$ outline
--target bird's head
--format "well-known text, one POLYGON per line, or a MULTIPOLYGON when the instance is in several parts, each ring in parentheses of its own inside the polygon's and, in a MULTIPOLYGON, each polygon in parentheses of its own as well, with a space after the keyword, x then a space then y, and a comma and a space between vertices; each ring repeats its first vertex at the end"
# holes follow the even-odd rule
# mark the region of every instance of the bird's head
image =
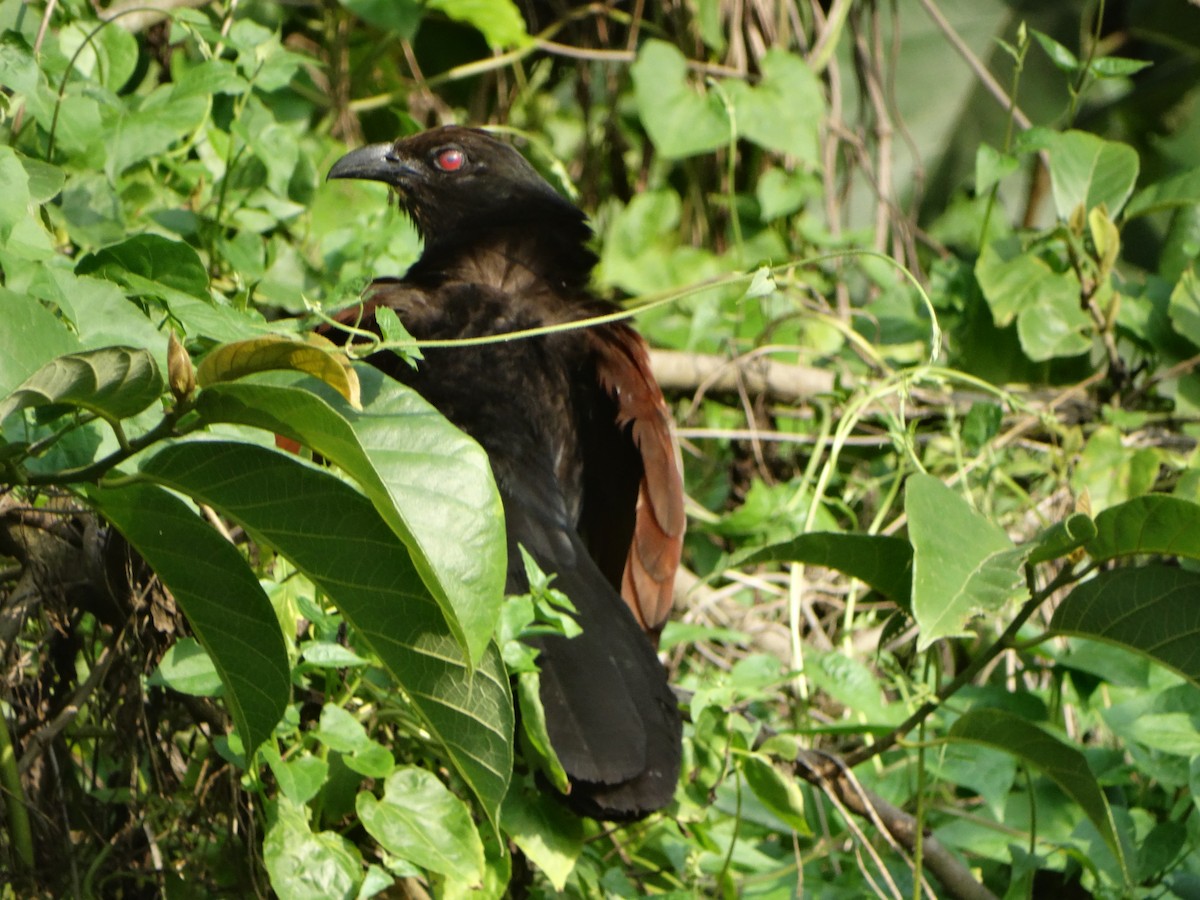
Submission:
POLYGON ((584 240, 589 233, 580 210, 556 192, 514 148, 481 130, 447 125, 388 143, 373 144, 352 151, 335 162, 327 178, 348 178, 380 181, 394 188, 424 240, 427 254, 432 249, 465 243, 477 235, 499 229, 523 227, 580 230, 584 240))

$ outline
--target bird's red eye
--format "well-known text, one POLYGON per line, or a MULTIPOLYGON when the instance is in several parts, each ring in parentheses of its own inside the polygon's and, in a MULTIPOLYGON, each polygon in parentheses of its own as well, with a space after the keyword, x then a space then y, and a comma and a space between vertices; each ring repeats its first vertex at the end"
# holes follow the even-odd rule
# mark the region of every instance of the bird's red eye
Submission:
POLYGON ((459 170, 466 164, 466 157, 463 151, 456 148, 446 148, 439 151, 435 157, 435 163, 438 168, 445 172, 454 172, 459 170))

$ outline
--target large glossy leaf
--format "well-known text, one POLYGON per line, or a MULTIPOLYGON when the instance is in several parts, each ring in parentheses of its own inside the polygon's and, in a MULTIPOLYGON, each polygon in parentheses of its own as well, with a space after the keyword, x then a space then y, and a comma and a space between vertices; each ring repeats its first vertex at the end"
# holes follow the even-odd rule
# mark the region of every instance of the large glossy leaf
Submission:
POLYGON ((1098 561, 1134 554, 1162 554, 1200 559, 1200 505, 1179 497, 1157 494, 1148 494, 1136 497, 1105 509, 1095 517, 1096 535, 1086 546, 1089 554, 1098 561))
POLYGON ((906 484, 906 510, 913 549, 913 612, 921 630, 919 645, 923 649, 941 637, 962 635, 969 617, 981 612, 993 611, 1022 594, 1022 564, 1028 551, 1015 547, 1004 532, 977 512, 960 496, 934 477, 920 474, 909 478, 906 484))
POLYGON ((241 554, 183 501, 156 485, 137 482, 115 487, 91 487, 87 497, 142 556, 169 589, 210 658, 226 688, 225 698, 247 751, 251 751, 266 739, 282 716, 290 693, 288 657, 279 625, 270 602, 241 554))
POLYGON ((898 538, 876 535, 829 533, 811 533, 743 555, 735 556, 730 564, 741 567, 767 561, 796 562, 832 568, 857 578, 904 608, 908 608, 911 596, 912 548, 908 542, 898 538))
POLYGON ((513 708, 507 677, 494 644, 487 647, 473 673, 443 614, 426 589, 408 551, 364 496, 342 480, 293 456, 250 445, 221 441, 194 441, 171 445, 143 462, 143 474, 212 506, 242 525, 257 542, 277 549, 329 596, 407 694, 435 740, 439 742, 492 821, 496 821, 512 768, 513 708))
POLYGON ((1103 640, 1141 653, 1177 671, 1200 685, 1200 573, 1158 565, 1117 569, 1102 573, 1075 588, 1056 609, 1050 624, 1052 631, 1103 640))
POLYGON ((135 415, 148 407, 162 395, 164 384, 153 356, 147 350, 125 347, 114 347, 70 354, 51 360, 26 379, 11 395, 0 402, 0 420, 21 409, 60 404, 82 408, 111 420, 117 420, 135 415))
POLYGON ((177 295, 204 299, 208 298, 208 273, 197 252, 186 243, 171 240, 160 235, 144 234, 131 237, 122 242, 83 257, 76 266, 76 274, 93 274, 122 285, 137 294, 155 296, 169 301, 177 295))
POLYGON ((982 744, 1011 754, 1050 778, 1073 800, 1080 806, 1109 846, 1124 870, 1125 866, 1124 849, 1117 832, 1110 807, 1084 756, 1079 750, 1026 720, 1003 710, 989 708, 970 711, 956 720, 949 733, 951 739, 982 744))
POLYGON ((343 469, 359 483, 379 513, 408 548, 427 588, 442 606, 448 624, 465 648, 472 665, 484 654, 498 619, 506 572, 503 511, 484 451, 414 392, 365 365, 357 368, 362 385, 364 408, 357 412, 331 391, 288 386, 246 382, 215 385, 201 392, 197 407, 207 421, 246 424, 269 430, 308 446, 343 469))

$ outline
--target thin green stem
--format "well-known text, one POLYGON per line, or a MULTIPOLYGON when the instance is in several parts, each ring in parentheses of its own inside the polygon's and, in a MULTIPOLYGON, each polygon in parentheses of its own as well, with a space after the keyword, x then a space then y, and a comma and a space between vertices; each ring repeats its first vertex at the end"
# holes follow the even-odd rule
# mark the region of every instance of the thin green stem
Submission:
POLYGON ((4 805, 7 811, 9 838, 20 866, 27 871, 34 867, 34 850, 27 805, 21 784, 15 751, 5 717, 0 713, 0 786, 4 793, 4 805))
POLYGON ((166 414, 154 428, 137 438, 125 441, 122 447, 102 459, 84 466, 53 472, 27 474, 21 483, 33 486, 96 482, 110 470, 142 450, 159 441, 185 433, 177 428, 180 419, 191 409, 190 405, 180 403, 166 414))

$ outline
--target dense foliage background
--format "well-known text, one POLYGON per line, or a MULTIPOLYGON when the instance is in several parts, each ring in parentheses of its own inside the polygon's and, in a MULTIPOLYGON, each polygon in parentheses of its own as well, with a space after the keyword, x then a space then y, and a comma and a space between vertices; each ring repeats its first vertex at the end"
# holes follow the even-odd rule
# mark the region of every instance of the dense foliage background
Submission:
POLYGON ((1036 3, 995 0, 605 3, 386 0, 105 3, 0 1, 0 809, 0 896, 529 896, 1200 896, 1200 458, 1200 282, 1200 8, 1181 0, 1036 3), (372 274, 400 274, 420 251, 414 232, 376 186, 322 181, 346 147, 449 121, 497 126, 593 217, 599 292, 629 301, 677 414, 690 502, 686 568, 663 645, 686 701, 685 777, 671 809, 621 829, 575 819, 535 784, 536 731, 512 732, 511 643, 541 598, 501 603, 503 531, 484 456, 413 395, 305 336, 322 312, 351 304, 372 274))

